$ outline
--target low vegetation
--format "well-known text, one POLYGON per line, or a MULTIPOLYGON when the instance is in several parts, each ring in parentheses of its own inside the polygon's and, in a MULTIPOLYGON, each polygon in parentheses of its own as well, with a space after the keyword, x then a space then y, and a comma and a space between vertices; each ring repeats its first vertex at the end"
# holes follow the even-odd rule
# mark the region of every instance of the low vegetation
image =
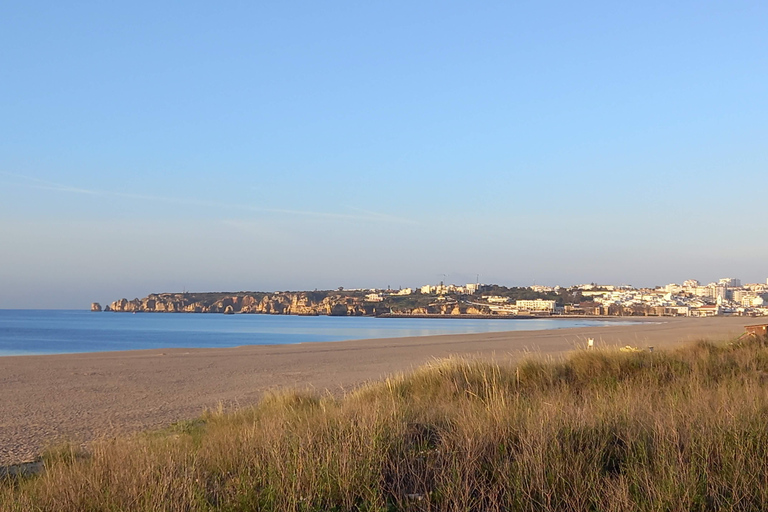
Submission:
MULTIPOLYGON (((417 291, 416 293, 399 296, 397 295, 387 296, 381 305, 395 312, 409 314, 417 308, 426 310, 430 305, 437 302, 437 297, 423 294, 417 291)), ((456 296, 448 296, 455 302, 457 298, 456 296)))
POLYGON ((70 446, 46 454, 44 473, 32 478, 8 478, 0 486, 0 509, 26 511, 176 510, 180 511, 293 510, 357 510, 378 511, 401 510, 640 511, 768 510, 768 347, 764 338, 726 344, 700 343, 670 352, 578 351, 562 362, 534 359, 518 364, 455 359, 440 361, 409 374, 364 387, 341 399, 299 391, 267 395, 257 407, 228 414, 220 411, 164 431, 93 443, 85 452, 70 446))
POLYGON ((553 291, 543 292, 536 291, 528 287, 507 287, 499 285, 483 285, 478 293, 481 295, 489 295, 506 297, 513 303, 517 300, 533 300, 537 299, 554 300, 560 305, 567 304, 576 304, 582 301, 583 298, 581 290, 574 288, 560 288, 557 292, 553 291))

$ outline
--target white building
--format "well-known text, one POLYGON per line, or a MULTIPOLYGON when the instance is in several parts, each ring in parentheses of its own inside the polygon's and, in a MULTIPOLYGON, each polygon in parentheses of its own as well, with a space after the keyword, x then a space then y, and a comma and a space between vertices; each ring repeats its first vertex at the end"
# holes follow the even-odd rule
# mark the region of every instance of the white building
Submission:
POLYGON ((549 312, 554 312, 556 307, 556 300, 551 300, 536 299, 534 300, 516 300, 516 306, 518 310, 534 311, 549 312))
POLYGON ((480 286, 478 283, 470 283, 465 285, 466 290, 468 294, 473 294, 477 292, 480 286))
POLYGON ((728 286, 724 284, 719 284, 715 287, 714 294, 714 298, 717 300, 726 300, 728 296, 728 286))
POLYGON ((753 298, 757 295, 753 292, 740 288, 731 291, 731 299, 736 302, 743 304, 743 300, 753 298))

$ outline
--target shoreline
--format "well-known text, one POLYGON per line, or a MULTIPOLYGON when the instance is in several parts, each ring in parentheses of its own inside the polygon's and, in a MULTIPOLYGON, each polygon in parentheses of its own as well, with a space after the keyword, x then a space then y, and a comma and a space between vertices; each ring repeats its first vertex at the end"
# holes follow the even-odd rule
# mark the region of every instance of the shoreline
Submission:
MULTIPOLYGON (((475 333, 461 332, 451 332, 451 329, 443 328, 434 329, 437 333, 416 336, 418 337, 458 334, 478 334, 500 332, 517 332, 566 329, 583 326, 572 324, 598 323, 602 325, 621 324, 634 324, 663 321, 663 317, 651 317, 587 316, 581 315, 548 317, 543 316, 518 317, 493 315, 487 318, 469 315, 399 316, 389 317, 359 316, 336 317, 325 315, 319 315, 320 317, 350 320, 383 320, 376 329, 386 329, 381 325, 390 320, 429 320, 433 319, 470 320, 533 320, 542 321, 557 320, 563 322, 571 322, 571 326, 559 327, 551 326, 531 328, 520 321, 517 328, 504 326, 498 329, 485 330, 477 329, 475 333)), ((48 352, 18 349, 3 349, 0 343, 0 359, 8 357, 22 357, 109 353, 135 352, 141 350, 202 349, 208 348, 218 349, 254 346, 281 346, 299 344, 330 343, 415 336, 406 334, 380 337, 325 339, 302 341, 290 341, 274 343, 243 343, 228 345, 224 344, 220 345, 214 344, 206 346, 202 344, 183 346, 179 344, 165 346, 154 342, 151 347, 135 348, 98 348, 110 346, 102 344, 69 351, 52 351, 48 352)), ((255 313, 253 314, 236 314, 236 316, 265 316, 271 320, 283 317, 305 317, 309 315, 275 315, 255 313)), ((29 310, 38 312, 63 311, 90 316, 91 312, 80 310, 29 310)), ((179 313, 186 315, 204 316, 209 315, 221 317, 225 315, 212 313, 179 313)), ((152 316, 162 314, 158 312, 138 312, 142 314, 146 313, 152 316)), ((503 325, 503 322, 493 323, 497 326, 503 325)), ((167 313, 172 316, 176 313, 167 313)), ((322 331, 316 334, 323 335, 322 331)))
MULTIPOLYGON (((742 334, 745 325, 757 323, 750 317, 693 318, 675 317, 638 317, 645 320, 626 325, 607 325, 546 330, 496 332, 273 345, 250 345, 228 348, 158 349, 67 354, 0 356, 0 384, 4 391, 0 401, 4 416, 0 420, 0 465, 11 465, 34 460, 46 446, 65 440, 84 442, 99 438, 164 427, 174 422, 197 417, 206 409, 243 407, 256 403, 265 391, 284 388, 311 388, 340 395, 368 382, 411 370, 432 360, 452 356, 495 358, 502 360, 518 360, 528 354, 558 356, 586 344, 586 338, 593 337, 598 346, 625 345, 665 348, 701 339, 722 340, 742 334)), ((613 317, 626 322, 630 317, 613 317)))
POLYGON ((604 325, 571 327, 558 327, 547 329, 535 329, 527 330, 523 329, 511 331, 492 331, 473 333, 455 333, 435 334, 420 336, 409 336, 378 338, 360 338, 337 340, 315 341, 306 341, 286 343, 245 344, 226 347, 168 347, 144 349, 116 350, 111 350, 76 352, 30 353, 14 354, 0 354, 0 360, 5 358, 34 357, 79 356, 84 356, 104 354, 122 354, 129 355, 134 353, 164 351, 195 350, 221 350, 244 349, 255 347, 271 347, 310 346, 320 344, 331 344, 348 342, 365 343, 380 340, 395 340, 409 338, 417 339, 428 338, 437 338, 445 336, 472 336, 494 334, 530 333, 559 331, 573 329, 596 329, 613 327, 612 323, 620 323, 624 326, 629 327, 641 324, 663 324, 664 320, 620 320, 616 317, 595 318, 597 321, 604 322, 604 325), (616 319, 616 322, 610 322, 611 318, 616 319))

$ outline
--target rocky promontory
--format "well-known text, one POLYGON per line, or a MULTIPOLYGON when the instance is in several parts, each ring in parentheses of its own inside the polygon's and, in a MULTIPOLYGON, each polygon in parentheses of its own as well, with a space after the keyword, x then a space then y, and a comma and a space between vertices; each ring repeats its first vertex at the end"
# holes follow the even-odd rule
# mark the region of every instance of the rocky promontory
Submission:
POLYGON ((259 292, 165 293, 151 294, 141 299, 137 298, 130 300, 124 298, 113 302, 104 308, 105 311, 124 312, 210 313, 305 315, 352 316, 375 316, 392 313, 397 314, 430 315, 436 314, 447 315, 488 314, 484 309, 450 300, 435 303, 435 297, 423 296, 412 296, 390 297, 384 300, 369 300, 365 293, 338 291, 314 291, 312 292, 259 292))
POLYGON ((176 312, 199 313, 235 313, 352 316, 375 315, 382 312, 376 303, 366 303, 352 296, 340 294, 329 294, 306 292, 280 292, 276 293, 248 292, 232 293, 170 293, 152 294, 142 299, 137 298, 132 300, 122 299, 112 302, 109 306, 109 311, 124 312, 176 312))

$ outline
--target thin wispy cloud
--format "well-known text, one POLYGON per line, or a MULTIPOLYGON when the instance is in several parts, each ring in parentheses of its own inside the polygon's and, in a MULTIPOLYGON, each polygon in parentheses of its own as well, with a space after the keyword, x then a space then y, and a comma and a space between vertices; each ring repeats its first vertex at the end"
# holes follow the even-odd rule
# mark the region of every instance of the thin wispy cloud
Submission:
POLYGON ((258 207, 234 203, 227 203, 189 198, 140 194, 94 189, 88 189, 23 175, 0 171, 0 175, 15 178, 22 181, 16 183, 34 188, 54 191, 71 194, 80 194, 104 197, 112 197, 200 207, 246 211, 260 213, 355 221, 395 223, 402 224, 418 224, 413 220, 347 206, 348 209, 358 213, 344 213, 258 207))
POLYGON ((65 185, 33 177, 2 171, 0 171, 0 174, 6 176, 22 180, 22 184, 35 188, 49 190, 54 190, 64 192, 94 195, 98 195, 98 192, 91 190, 65 185))
POLYGON ((388 214, 381 213, 349 206, 348 205, 348 209, 359 212, 365 216, 371 218, 377 219, 382 221, 399 222, 416 224, 417 222, 406 219, 388 214))

